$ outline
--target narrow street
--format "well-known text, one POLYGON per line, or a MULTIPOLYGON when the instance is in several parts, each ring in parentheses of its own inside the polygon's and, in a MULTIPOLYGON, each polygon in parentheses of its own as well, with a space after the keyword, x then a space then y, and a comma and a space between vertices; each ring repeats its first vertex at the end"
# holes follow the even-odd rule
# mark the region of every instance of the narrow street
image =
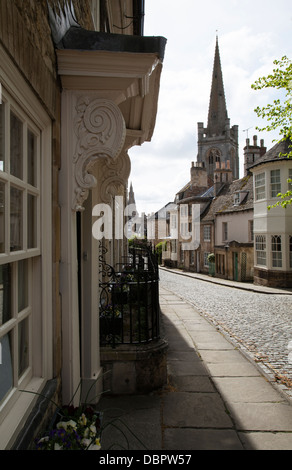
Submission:
POLYGON ((170 270, 160 269, 160 286, 178 295, 196 307, 202 315, 214 324, 233 342, 237 343, 240 349, 244 352, 260 366, 262 370, 284 388, 290 388, 289 394, 291 397, 292 375, 292 367, 291 352, 288 348, 288 344, 292 341, 292 295, 268 294, 248 291, 204 281, 184 275, 178 274, 170 270))

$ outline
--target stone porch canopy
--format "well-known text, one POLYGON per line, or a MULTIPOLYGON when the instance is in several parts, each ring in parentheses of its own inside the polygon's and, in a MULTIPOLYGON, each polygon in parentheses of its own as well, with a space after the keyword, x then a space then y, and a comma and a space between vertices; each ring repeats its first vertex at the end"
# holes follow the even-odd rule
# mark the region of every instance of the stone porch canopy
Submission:
POLYGON ((105 33, 86 30, 76 22, 72 4, 65 3, 64 11, 60 9, 58 15, 49 5, 50 24, 57 55, 58 71, 61 80, 63 99, 63 115, 67 115, 67 136, 73 136, 75 146, 73 162, 76 185, 72 192, 78 195, 73 205, 76 210, 82 210, 84 201, 89 192, 97 183, 90 170, 97 159, 107 157, 114 161, 120 154, 127 152, 133 145, 141 145, 152 138, 156 120, 161 71, 167 39, 160 37, 150 37, 105 33), (107 128, 101 132, 101 127, 107 128), (107 139, 110 134, 112 139, 107 139))
POLYGON ((98 32, 84 29, 76 21, 72 5, 65 4, 64 10, 57 13, 48 5, 53 40, 55 45, 58 63, 58 72, 61 77, 63 89, 97 92, 104 98, 108 97, 117 103, 123 114, 127 130, 127 138, 132 140, 132 145, 140 145, 145 141, 150 141, 153 133, 156 117, 161 71, 167 39, 160 37, 149 37, 98 32))

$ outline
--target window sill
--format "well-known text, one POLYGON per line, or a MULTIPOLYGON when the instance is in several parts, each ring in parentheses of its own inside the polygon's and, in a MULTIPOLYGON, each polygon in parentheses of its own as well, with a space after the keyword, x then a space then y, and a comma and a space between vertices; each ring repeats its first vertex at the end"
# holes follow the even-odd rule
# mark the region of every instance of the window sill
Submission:
POLYGON ((37 394, 41 392, 46 382, 43 378, 33 378, 24 389, 24 392, 16 392, 18 396, 12 407, 6 415, 0 425, 0 450, 7 450, 11 448, 18 437, 28 417, 32 410, 34 405, 38 398, 37 394))

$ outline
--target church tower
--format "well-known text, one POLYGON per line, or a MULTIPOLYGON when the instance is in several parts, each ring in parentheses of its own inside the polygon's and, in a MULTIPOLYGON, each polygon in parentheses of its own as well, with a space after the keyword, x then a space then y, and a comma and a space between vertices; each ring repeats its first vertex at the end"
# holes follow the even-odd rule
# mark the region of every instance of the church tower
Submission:
POLYGON ((219 168, 230 168, 232 175, 232 179, 239 179, 239 173, 238 138, 238 125, 230 126, 230 120, 228 117, 225 96, 218 41, 218 37, 216 37, 216 42, 211 89, 208 117, 208 123, 206 129, 201 121, 198 124, 198 154, 197 161, 202 164, 207 170, 208 177, 214 180, 214 171, 219 168))
POLYGON ((135 211, 132 211, 132 215, 134 216, 138 215, 138 214, 136 210, 136 205, 134 193, 132 183, 132 181, 130 185, 130 189, 129 191, 127 204, 132 206, 131 208, 132 210, 134 206, 135 207, 135 211))

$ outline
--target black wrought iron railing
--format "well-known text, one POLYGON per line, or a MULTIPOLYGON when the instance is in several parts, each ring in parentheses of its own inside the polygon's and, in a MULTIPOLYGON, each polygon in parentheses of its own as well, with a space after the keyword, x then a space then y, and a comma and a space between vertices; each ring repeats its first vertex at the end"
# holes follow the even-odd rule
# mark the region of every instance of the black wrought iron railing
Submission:
POLYGON ((101 245, 100 250, 100 300, 99 304, 100 326, 100 344, 115 347, 120 344, 136 344, 147 343, 159 338, 160 331, 159 318, 159 275, 157 257, 150 244, 140 241, 131 246, 129 250, 129 256, 114 268, 105 262, 106 249, 101 245))

